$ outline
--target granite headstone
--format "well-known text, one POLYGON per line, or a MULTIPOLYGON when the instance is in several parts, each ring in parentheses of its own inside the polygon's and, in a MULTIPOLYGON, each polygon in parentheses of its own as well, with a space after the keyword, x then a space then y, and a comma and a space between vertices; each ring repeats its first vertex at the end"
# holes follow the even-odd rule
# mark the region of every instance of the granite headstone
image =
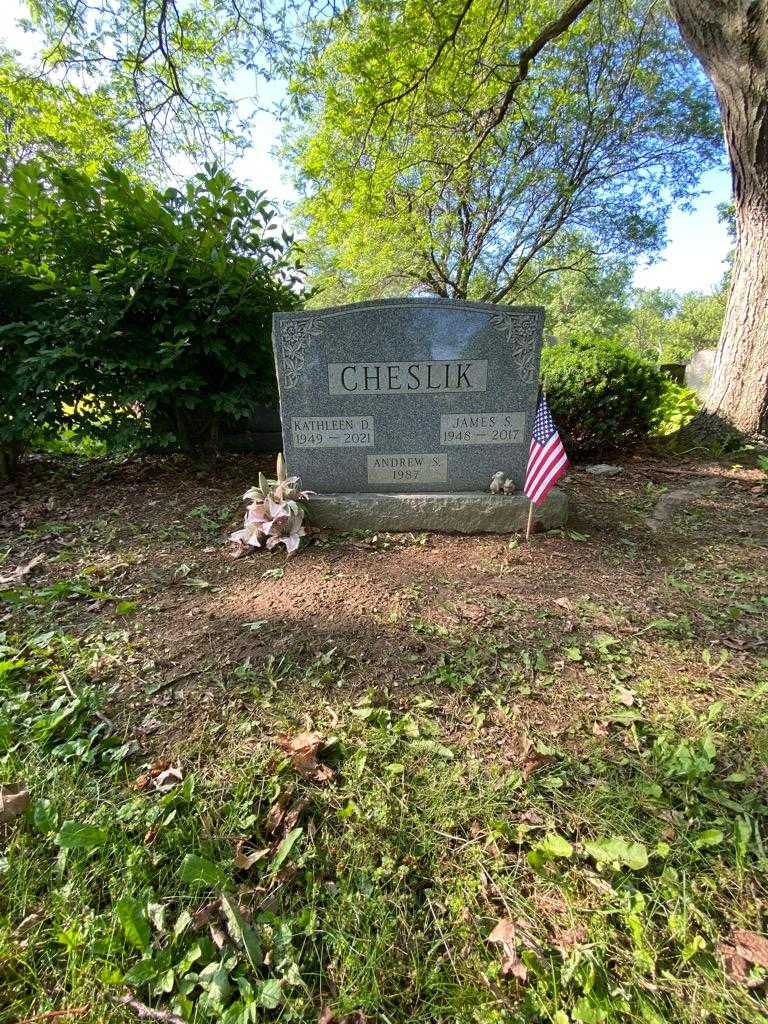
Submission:
POLYGON ((693 355, 685 370, 685 383, 687 387, 695 391, 703 401, 706 398, 713 372, 716 348, 697 350, 693 355))
POLYGON ((301 312, 273 314, 273 342, 277 364, 284 451, 289 474, 301 476, 304 486, 323 493, 487 491, 492 474, 502 471, 522 487, 536 405, 539 362, 542 341, 543 309, 425 298, 383 300, 301 312))

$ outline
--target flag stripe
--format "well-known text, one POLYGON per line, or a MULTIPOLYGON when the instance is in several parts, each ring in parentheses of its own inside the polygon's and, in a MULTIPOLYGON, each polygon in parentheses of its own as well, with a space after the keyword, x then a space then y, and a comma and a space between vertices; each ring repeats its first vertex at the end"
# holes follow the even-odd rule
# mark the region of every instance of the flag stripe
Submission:
POLYGON ((567 470, 568 462, 567 455, 563 452, 559 460, 549 471, 546 476, 541 482, 531 499, 535 503, 541 500, 567 470))
POLYGON ((529 485, 537 474, 542 466, 547 460, 553 449, 557 447, 556 438, 552 446, 548 446, 546 451, 544 447, 537 445, 535 450, 531 455, 529 461, 526 480, 526 485, 529 485))
POLYGON ((566 472, 568 468, 568 461, 567 456, 563 455, 562 461, 553 469, 546 482, 542 486, 537 494, 537 500, 543 500, 555 484, 566 472))
POLYGON ((530 481, 527 488, 526 493, 531 500, 537 501, 537 496, 542 486, 546 484, 554 468, 559 465, 561 460, 565 454, 561 448, 558 446, 537 474, 535 479, 530 481))
POLYGON ((557 456, 563 449, 559 438, 556 433, 543 447, 537 445, 539 451, 530 459, 525 487, 526 491, 534 487, 541 473, 545 471, 552 458, 557 456))

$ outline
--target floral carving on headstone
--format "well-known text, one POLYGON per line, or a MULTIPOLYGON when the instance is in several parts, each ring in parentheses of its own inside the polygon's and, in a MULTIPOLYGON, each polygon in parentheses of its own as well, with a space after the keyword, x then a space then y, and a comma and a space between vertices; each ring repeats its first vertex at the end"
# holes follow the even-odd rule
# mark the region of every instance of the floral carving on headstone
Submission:
POLYGON ((509 345, 509 350, 516 362, 522 381, 530 381, 535 373, 535 340, 542 328, 542 314, 535 310, 516 310, 509 313, 492 315, 489 322, 492 327, 503 333, 509 345))
POLYGON ((313 339, 319 337, 323 331, 320 319, 316 318, 298 318, 284 321, 281 326, 282 350, 282 356, 284 372, 283 376, 282 387, 286 390, 294 388, 303 381, 307 353, 313 339))

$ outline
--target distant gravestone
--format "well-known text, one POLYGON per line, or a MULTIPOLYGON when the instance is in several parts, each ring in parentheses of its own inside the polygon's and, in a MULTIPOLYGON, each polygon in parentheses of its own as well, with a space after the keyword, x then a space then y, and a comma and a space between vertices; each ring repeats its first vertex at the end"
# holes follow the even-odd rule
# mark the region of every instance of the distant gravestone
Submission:
POLYGON ((304 485, 320 492, 444 492, 487 491, 492 474, 500 470, 522 486, 536 404, 539 361, 544 310, 537 307, 504 307, 478 303, 416 298, 386 300, 304 312, 274 314, 273 324, 285 455, 289 473, 301 476, 304 485))
POLYGON ((707 394, 714 366, 716 349, 703 349, 696 352, 686 367, 685 374, 685 382, 686 386, 696 391, 700 398, 705 399, 707 394))
POLYGON ((670 380, 679 385, 685 385, 686 364, 682 363, 664 363, 659 365, 659 371, 670 380))

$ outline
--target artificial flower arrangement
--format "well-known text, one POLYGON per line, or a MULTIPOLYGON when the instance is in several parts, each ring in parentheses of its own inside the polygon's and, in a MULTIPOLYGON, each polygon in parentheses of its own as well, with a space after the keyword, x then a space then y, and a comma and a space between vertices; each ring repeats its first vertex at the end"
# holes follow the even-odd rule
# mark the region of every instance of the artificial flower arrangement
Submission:
POLYGON ((250 488, 243 496, 244 500, 250 502, 245 514, 243 528, 231 534, 230 539, 238 545, 258 548, 264 546, 270 550, 284 543, 288 556, 298 550, 301 540, 306 534, 304 526, 305 510, 300 503, 314 492, 302 490, 299 477, 286 477, 284 456, 278 454, 276 469, 277 480, 269 480, 260 472, 258 486, 250 488))

